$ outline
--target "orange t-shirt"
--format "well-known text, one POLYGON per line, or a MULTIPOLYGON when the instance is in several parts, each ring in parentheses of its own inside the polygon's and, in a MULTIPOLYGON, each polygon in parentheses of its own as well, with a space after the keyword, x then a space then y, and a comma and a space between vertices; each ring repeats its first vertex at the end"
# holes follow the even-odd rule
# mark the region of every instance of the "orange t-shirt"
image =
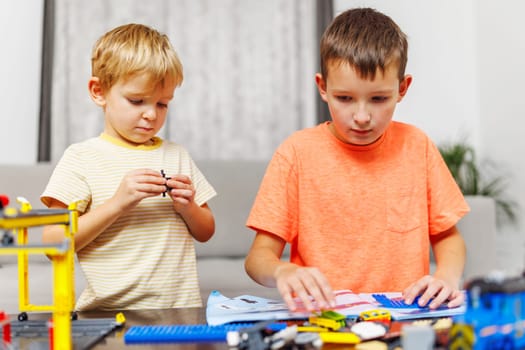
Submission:
POLYGON ((376 143, 366 146, 356 146, 340 142, 329 130, 327 122, 314 127, 296 132, 279 146, 267 169, 247 222, 247 226, 257 231, 265 231, 275 234, 291 244, 291 261, 302 266, 316 266, 325 274, 334 289, 350 289, 356 292, 400 291, 429 272, 429 236, 450 229, 469 209, 462 194, 435 146, 423 132, 413 126, 393 121, 383 136, 376 143))

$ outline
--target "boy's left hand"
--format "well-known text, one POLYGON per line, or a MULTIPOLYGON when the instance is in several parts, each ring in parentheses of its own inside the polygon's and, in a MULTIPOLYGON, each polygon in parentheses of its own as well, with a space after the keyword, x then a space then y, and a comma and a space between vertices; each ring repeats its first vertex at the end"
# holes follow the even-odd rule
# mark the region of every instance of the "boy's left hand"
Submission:
POLYGON ((188 206, 194 202, 195 190, 191 180, 187 175, 178 174, 173 176, 167 180, 166 185, 170 188, 168 192, 173 201, 174 207, 177 212, 181 212, 185 210, 188 206))
POLYGON ((403 291, 403 295, 405 303, 410 304, 414 301, 417 296, 420 296, 419 301, 419 305, 422 306, 428 305, 429 309, 436 309, 444 303, 447 302, 448 307, 456 307, 461 305, 464 301, 464 293, 450 284, 446 281, 431 275, 426 275, 410 285, 410 286, 403 291))

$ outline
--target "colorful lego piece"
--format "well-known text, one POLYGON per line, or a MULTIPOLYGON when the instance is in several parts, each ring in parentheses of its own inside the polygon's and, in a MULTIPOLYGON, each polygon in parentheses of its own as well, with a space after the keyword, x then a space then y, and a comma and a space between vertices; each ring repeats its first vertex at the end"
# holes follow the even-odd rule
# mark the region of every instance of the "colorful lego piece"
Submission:
POLYGON ((3 340, 4 344, 11 344, 11 328, 10 321, 8 316, 5 312, 0 310, 0 326, 2 326, 2 328, 3 340))
MULTIPOLYGON (((409 309, 428 309, 428 304, 430 304, 430 301, 427 302, 426 305, 422 306, 419 305, 419 300, 420 296, 417 296, 411 304, 406 304, 403 299, 399 298, 390 298, 384 294, 373 294, 372 297, 384 307, 390 308, 409 309)), ((444 304, 437 308, 437 310, 448 309, 447 305, 444 304)))
POLYGON ((345 316, 341 314, 331 310, 324 310, 319 314, 315 314, 309 317, 308 321, 310 325, 319 326, 325 328, 329 330, 336 331, 346 326, 346 320, 345 316))
POLYGON ((357 344, 361 342, 361 340, 359 336, 353 333, 349 332, 322 332, 318 333, 323 343, 347 344, 357 344))
MULTIPOLYGON (((125 333, 124 338, 125 344, 156 343, 214 342, 222 342, 226 341, 228 332, 236 332, 246 328, 253 327, 255 324, 251 322, 238 323, 214 326, 210 326, 205 324, 183 325, 153 325, 133 326, 125 333)), ((276 331, 286 328, 286 324, 282 323, 273 323, 266 326, 268 329, 276 331)))
POLYGON ((385 323, 370 321, 363 321, 361 322, 357 322, 350 327, 350 331, 358 336, 362 341, 380 338, 384 337, 387 333, 388 329, 384 324, 385 323))
MULTIPOLYGON (((165 172, 164 171, 164 170, 159 171, 161 172, 162 177, 163 177, 167 180, 171 179, 171 177, 166 176, 165 172)), ((168 191, 172 190, 171 189, 170 187, 166 185, 165 188, 166 186, 166 190, 167 191, 163 192, 162 196, 165 197, 168 191)))
POLYGON ((227 333, 227 342, 230 347, 234 347, 239 350, 258 350, 277 349, 281 348, 293 340, 297 334, 297 326, 286 327, 283 329, 276 332, 269 328, 271 322, 267 321, 257 323, 250 327, 242 328, 237 331, 231 331, 227 333))
POLYGON ((502 276, 486 276, 488 277, 475 279, 466 284, 467 296, 467 309, 465 313, 454 318, 449 334, 449 349, 453 350, 468 349, 474 350, 485 349, 520 349, 525 348, 525 280, 523 276, 509 278, 502 276))
POLYGON ((360 313, 359 320, 364 321, 371 321, 390 322, 391 318, 391 315, 389 311, 384 309, 374 309, 372 310, 368 310, 360 313))
POLYGON ((402 327, 402 332, 401 341, 403 350, 430 350, 434 349, 435 339, 435 332, 433 328, 429 325, 406 325, 402 327))

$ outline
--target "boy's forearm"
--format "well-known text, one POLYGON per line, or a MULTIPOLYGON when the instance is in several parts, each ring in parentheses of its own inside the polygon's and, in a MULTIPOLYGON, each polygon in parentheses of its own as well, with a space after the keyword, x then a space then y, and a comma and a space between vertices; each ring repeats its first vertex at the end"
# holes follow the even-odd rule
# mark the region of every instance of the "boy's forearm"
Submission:
POLYGON ((110 200, 109 200, 92 211, 90 211, 79 217, 78 224, 78 231, 75 237, 75 250, 79 251, 91 242, 119 218, 122 214, 121 209, 110 200))
POLYGON ((202 206, 198 206, 197 204, 193 203, 191 208, 184 212, 185 213, 180 213, 185 222, 188 227, 190 233, 197 241, 201 242, 205 242, 209 240, 213 235, 215 231, 215 221, 212 213, 209 207, 205 204, 202 206))
POLYGON ((262 249, 256 252, 250 252, 245 261, 245 269, 248 275, 256 282, 264 286, 273 288, 277 286, 275 277, 276 271, 281 265, 291 264, 290 263, 282 261, 276 258, 274 254, 270 252, 264 252, 262 249))
MULTIPOLYGON (((78 217, 78 228, 76 234, 74 235, 75 247, 75 251, 78 251, 84 247, 92 241, 102 232, 108 227, 122 214, 118 206, 113 204, 114 203, 110 200, 99 207, 78 217)), ((52 225, 44 227, 42 238, 43 243, 61 243, 64 237, 64 228, 60 225, 52 225)))
POLYGON ((463 272, 466 259, 466 249, 464 241, 456 227, 455 226, 450 229, 442 233, 434 239, 432 241, 432 246, 437 265, 434 275, 439 278, 448 281, 453 287, 460 288, 460 283, 463 272))

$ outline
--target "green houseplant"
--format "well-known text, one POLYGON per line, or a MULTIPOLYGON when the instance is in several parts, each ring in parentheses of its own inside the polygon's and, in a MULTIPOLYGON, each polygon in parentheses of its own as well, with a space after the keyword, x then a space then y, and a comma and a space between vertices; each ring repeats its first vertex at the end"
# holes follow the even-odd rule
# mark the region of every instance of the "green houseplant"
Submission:
POLYGON ((463 141, 459 142, 451 143, 437 147, 463 194, 473 196, 486 196, 494 199, 496 206, 496 213, 498 224, 507 223, 515 223, 516 219, 516 202, 510 199, 506 196, 507 178, 503 175, 495 173, 495 167, 488 163, 483 168, 477 159, 473 147, 463 141))

